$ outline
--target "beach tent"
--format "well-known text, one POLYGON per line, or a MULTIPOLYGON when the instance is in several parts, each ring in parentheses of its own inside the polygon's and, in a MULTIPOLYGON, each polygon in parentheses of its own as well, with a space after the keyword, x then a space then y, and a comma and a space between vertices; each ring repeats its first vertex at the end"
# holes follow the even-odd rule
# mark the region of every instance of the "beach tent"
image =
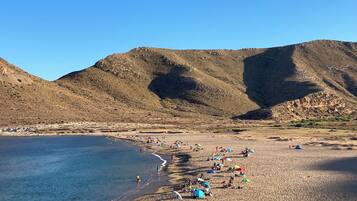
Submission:
POLYGON ((201 185, 206 188, 211 188, 210 183, 206 181, 207 182, 202 182, 201 185))
POLYGON ((221 156, 217 155, 219 156, 214 156, 213 160, 221 160, 221 156))
POLYGON ((301 144, 297 144, 295 147, 295 149, 302 149, 302 145, 301 144))
POLYGON ((173 191, 173 192, 178 200, 183 200, 182 196, 176 191, 173 191))
POLYGON ((241 181, 241 182, 246 183, 252 182, 251 181, 251 180, 247 178, 243 178, 241 181))
POLYGON ((207 173, 212 174, 216 173, 216 171, 214 170, 208 170, 207 173))
POLYGON ((205 194, 204 191, 203 191, 200 189, 194 189, 193 192, 193 196, 194 198, 203 199, 205 198, 205 194))

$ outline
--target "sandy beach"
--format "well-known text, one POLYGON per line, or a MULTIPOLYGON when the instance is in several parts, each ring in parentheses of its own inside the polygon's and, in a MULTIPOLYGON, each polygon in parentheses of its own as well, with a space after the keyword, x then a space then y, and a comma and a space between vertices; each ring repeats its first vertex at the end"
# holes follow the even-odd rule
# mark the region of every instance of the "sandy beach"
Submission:
MULTIPOLYGON (((203 151, 197 152, 188 151, 190 158, 187 162, 178 164, 170 169, 171 173, 175 175, 180 175, 184 177, 195 178, 201 173, 208 177, 212 187, 213 197, 208 197, 207 200, 320 200, 356 200, 357 196, 357 168, 357 150, 334 150, 326 147, 304 146, 302 150, 288 149, 289 145, 297 141, 247 140, 240 139, 236 136, 226 135, 210 135, 208 132, 203 134, 187 135, 186 136, 178 135, 167 137, 165 139, 179 139, 193 144, 198 143, 204 147, 203 151), (246 184, 241 182, 242 178, 235 178, 235 186, 241 185, 244 189, 226 189, 222 188, 222 182, 227 181, 232 173, 225 172, 213 174, 206 173, 211 167, 214 161, 206 161, 207 157, 214 152, 216 146, 221 146, 226 147, 231 146, 233 150, 232 158, 232 162, 226 162, 227 167, 237 164, 247 168, 246 177, 252 181, 246 184), (255 153, 247 158, 237 157, 236 153, 246 147, 254 148, 255 153)), ((169 198, 161 194, 147 197, 140 200, 160 200, 169 198)), ((191 200, 190 193, 183 193, 182 196, 187 200, 191 200)), ((223 170, 228 169, 225 166, 223 170)))
MULTIPOLYGON (((16 133, 2 132, 1 135, 51 135, 58 134, 58 130, 61 130, 61 135, 103 135, 124 140, 130 140, 157 153, 172 155, 172 160, 167 168, 171 185, 162 187, 155 193, 144 196, 136 200, 176 200, 172 190, 178 191, 186 201, 193 199, 190 192, 185 192, 179 188, 185 179, 195 180, 200 175, 210 183, 213 196, 205 199, 210 200, 340 200, 357 200, 357 149, 356 132, 351 130, 312 129, 308 128, 286 128, 256 127, 246 128, 233 132, 214 133, 207 130, 191 130, 160 125, 133 125, 127 124, 108 126, 106 130, 99 130, 103 125, 83 123, 83 124, 54 125, 50 126, 38 126, 34 129, 20 129, 16 133), (208 174, 207 171, 211 169, 215 161, 207 161, 208 157, 215 153, 217 147, 232 147, 232 152, 225 155, 232 160, 225 162, 221 170, 213 174, 208 174), (246 168, 245 177, 234 177, 233 184, 234 188, 224 188, 223 181, 227 185, 229 178, 235 174, 227 171, 228 167, 238 165, 246 168), (247 147, 255 150, 249 157, 243 157, 239 153, 247 147), (290 145, 302 144, 302 150, 289 149, 290 145), (194 150, 195 144, 200 144, 203 149, 198 151, 194 150), (182 142, 179 148, 172 146, 177 140, 182 142), (251 182, 243 183, 242 178, 248 178, 251 182), (98 128, 89 132, 91 126, 98 128), (243 189, 236 189, 239 185, 243 189)), ((199 184, 191 187, 201 187, 199 184)))
POLYGON ((21 1, 13 1, 1 1, 0 64, 0 201, 171 201, 178 200, 241 201, 357 201, 357 0, 335 1, 239 1, 235 0, 219 1, 174 1, 21 1))

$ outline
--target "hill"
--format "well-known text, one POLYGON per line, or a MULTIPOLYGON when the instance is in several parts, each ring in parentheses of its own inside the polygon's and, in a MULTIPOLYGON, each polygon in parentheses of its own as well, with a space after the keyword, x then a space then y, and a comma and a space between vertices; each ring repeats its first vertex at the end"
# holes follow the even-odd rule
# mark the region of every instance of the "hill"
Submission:
POLYGON ((0 114, 0 125, 13 125, 22 124, 45 123, 53 123, 67 121, 92 121, 100 119, 103 121, 108 120, 119 120, 122 116, 109 111, 103 104, 98 104, 93 101, 80 96, 60 86, 54 82, 50 82, 31 75, 0 58, 0 114))
POLYGON ((336 112, 325 112, 335 109, 336 105, 327 105, 310 102, 311 107, 294 111, 289 115, 273 115, 269 118, 284 120, 307 118, 314 118, 352 114, 356 105, 357 81, 357 43, 334 41, 313 41, 305 43, 280 47, 264 49, 218 50, 174 50, 154 48, 136 48, 125 54, 113 54, 98 62, 93 66, 82 71, 69 74, 56 81, 60 85, 69 89, 80 95, 94 96, 98 93, 102 96, 111 97, 131 108, 131 107, 174 113, 198 113, 211 115, 228 116, 250 117, 244 113, 265 110, 277 111, 278 106, 282 108, 305 97, 311 97, 318 102, 323 101, 324 97, 331 97, 342 98, 338 105, 340 109, 336 112), (313 113, 311 108, 318 108, 322 110, 313 113))
POLYGON ((226 118, 251 119, 272 119, 280 121, 347 116, 356 117, 357 89, 357 43, 336 41, 321 40, 286 46, 260 49, 222 50, 174 50, 158 48, 136 48, 124 54, 113 54, 99 61, 92 66, 81 71, 70 73, 53 82, 46 81, 29 74, 3 60, 0 63, 0 91, 2 104, 0 108, 2 124, 25 122, 58 121, 75 121, 79 120, 94 121, 119 121, 129 118, 143 119, 148 116, 164 117, 169 116, 222 116, 226 118))

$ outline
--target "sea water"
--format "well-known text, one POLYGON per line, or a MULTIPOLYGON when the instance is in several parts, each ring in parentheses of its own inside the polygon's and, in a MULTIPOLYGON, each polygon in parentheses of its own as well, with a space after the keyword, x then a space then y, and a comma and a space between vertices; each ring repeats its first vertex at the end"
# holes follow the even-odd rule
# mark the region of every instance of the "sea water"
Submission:
POLYGON ((142 151, 136 146, 131 143, 122 141, 115 141, 104 137, 94 136, 59 136, 55 137, 0 137, 0 201, 72 201, 78 201, 82 200, 91 201, 117 200, 119 198, 126 200, 139 193, 159 185, 161 181, 157 172, 164 159, 156 156, 149 152, 142 151), (138 184, 135 179, 138 174, 143 181, 138 184))

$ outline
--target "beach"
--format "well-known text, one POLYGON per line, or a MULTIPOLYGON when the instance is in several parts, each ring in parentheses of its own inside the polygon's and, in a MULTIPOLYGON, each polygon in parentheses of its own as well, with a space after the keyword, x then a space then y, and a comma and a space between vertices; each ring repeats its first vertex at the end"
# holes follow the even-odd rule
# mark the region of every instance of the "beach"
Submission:
MULTIPOLYGON (((294 200, 298 199, 303 200, 355 200, 357 196, 356 187, 357 189, 357 150, 351 150, 331 149, 331 147, 315 146, 304 145, 302 150, 289 149, 289 145, 303 142, 307 143, 306 139, 298 139, 286 141, 255 139, 242 139, 238 136, 225 134, 221 135, 205 133, 201 133, 193 135, 189 134, 185 135, 166 135, 165 139, 169 142, 173 142, 178 139, 191 144, 202 144, 203 150, 196 153, 188 148, 187 153, 190 159, 182 162, 180 158, 175 159, 177 164, 170 169, 174 181, 181 177, 196 178, 202 173, 207 177, 212 186, 213 197, 208 197, 207 200, 294 200), (225 173, 207 174, 207 170, 211 168, 213 161, 207 161, 207 157, 213 153, 216 146, 228 147, 232 147, 233 152, 232 157, 232 162, 226 162, 227 167, 237 164, 246 168, 246 177, 252 181, 248 183, 242 183, 240 177, 236 178, 235 185, 241 185, 244 189, 224 189, 222 184, 223 180, 227 182, 232 173, 225 173), (256 152, 247 158, 237 157, 235 153, 239 152, 246 147, 253 148, 256 152)), ((170 193, 163 193, 156 195, 148 196, 138 200, 157 200, 166 199, 170 200, 170 193)), ((181 193, 185 200, 193 200, 189 193, 181 193)))
MULTIPOLYGON (((150 193, 136 200, 175 200, 173 190, 181 194, 185 201, 193 199, 191 193, 182 191, 179 187, 185 178, 195 180, 202 173, 212 187, 212 197, 206 197, 207 200, 334 200, 356 200, 357 194, 355 190, 357 186, 357 151, 356 132, 352 130, 341 130, 302 128, 289 128, 255 127, 243 128, 235 132, 212 132, 207 129, 197 129, 193 130, 169 126, 125 125, 107 126, 106 132, 94 130, 90 134, 87 129, 84 133, 83 127, 89 128, 88 124, 67 126, 72 129, 64 129, 62 124, 62 135, 103 135, 124 140, 129 140, 158 154, 172 155, 172 159, 167 168, 171 184, 160 188, 154 193, 150 193), (233 161, 225 161, 225 165, 222 170, 213 174, 206 173, 212 168, 213 163, 218 161, 206 161, 216 151, 217 147, 229 147, 233 150, 226 155, 233 161), (228 167, 238 165, 246 168, 245 177, 235 177, 233 183, 235 187, 242 187, 242 189, 232 188, 224 188, 223 182, 227 183, 232 173, 227 172, 228 167), (239 153, 247 147, 255 150, 247 157, 242 157, 239 153), (291 145, 302 144, 301 150, 292 149, 291 145), (195 144, 202 145, 202 150, 194 151, 195 144), (180 141, 180 147, 173 147, 176 141, 180 141), (243 178, 248 178, 249 182, 242 182, 243 178)), ((12 135, 53 135, 60 127, 51 125, 52 127, 42 127, 34 132, 30 131, 12 133, 12 135)), ((95 125, 99 128, 104 125, 95 125)))

